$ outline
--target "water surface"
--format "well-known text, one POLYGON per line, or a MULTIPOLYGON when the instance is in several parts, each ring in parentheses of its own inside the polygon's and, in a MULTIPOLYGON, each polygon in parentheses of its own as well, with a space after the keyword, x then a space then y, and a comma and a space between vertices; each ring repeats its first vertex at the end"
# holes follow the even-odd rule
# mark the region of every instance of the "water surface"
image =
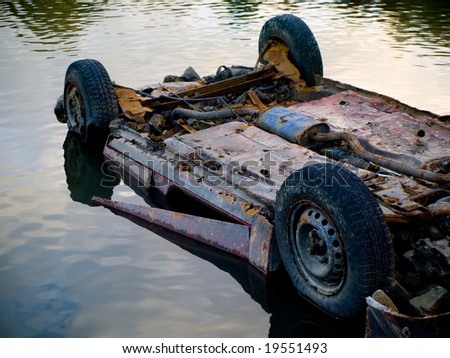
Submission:
POLYGON ((52 112, 54 103, 62 91, 65 70, 70 62, 84 57, 101 60, 115 82, 136 87, 160 81, 166 74, 180 74, 191 64, 201 76, 212 73, 221 65, 253 65, 257 56, 257 42, 261 25, 272 16, 285 13, 300 15, 314 31, 322 52, 325 76, 392 96, 413 106, 440 114, 450 114, 450 6, 447 1, 412 0, 408 1, 194 1, 105 1, 100 2, 19 0, 0 2, 0 235, 0 336, 17 337, 252 337, 281 336, 363 336, 363 326, 359 320, 347 323, 338 322, 322 314, 297 297, 283 272, 267 280, 242 262, 197 245, 184 245, 185 240, 161 231, 154 233, 104 209, 86 205, 92 193, 132 202, 143 202, 123 182, 108 190, 99 188, 98 158, 85 158, 76 143, 66 141, 66 127, 56 122, 52 112), (85 176, 73 175, 81 167, 85 176))

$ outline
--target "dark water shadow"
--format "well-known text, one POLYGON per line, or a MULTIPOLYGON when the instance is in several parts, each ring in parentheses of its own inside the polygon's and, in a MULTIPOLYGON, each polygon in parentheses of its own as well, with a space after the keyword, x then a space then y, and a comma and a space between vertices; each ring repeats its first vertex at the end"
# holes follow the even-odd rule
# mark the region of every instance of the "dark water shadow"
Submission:
POLYGON ((40 48, 35 51, 54 51, 55 48, 61 48, 65 51, 71 51, 75 49, 87 26, 102 17, 105 11, 109 9, 108 1, 98 1, 82 2, 74 0, 62 1, 57 1, 35 0, 31 1, 25 0, 16 0, 12 1, 4 1, 0 2, 0 27, 7 26, 15 30, 17 37, 22 38, 24 44, 46 45, 40 48), (30 31, 33 36, 28 35, 25 30, 30 31))
POLYGON ((114 187, 120 183, 120 179, 115 171, 110 170, 108 166, 104 164, 104 157, 101 150, 90 147, 78 137, 71 132, 68 132, 63 146, 64 150, 64 167, 66 175, 66 180, 72 200, 84 204, 91 206, 92 202, 91 200, 93 196, 98 196, 110 200, 113 194, 114 187))
MULTIPOLYGON (((237 0, 225 0, 221 1, 225 4, 225 7, 229 14, 235 17, 239 20, 241 20, 254 17, 260 10, 259 6, 263 4, 263 1, 259 1, 237 0)), ((211 7, 217 7, 217 4, 210 4, 211 7)))
MULTIPOLYGON (((401 44, 405 43, 413 45, 417 45, 426 47, 435 46, 446 48, 450 48, 450 1, 446 0, 380 0, 375 2, 368 0, 336 0, 336 4, 350 8, 355 17, 361 16, 370 15, 379 21, 387 21, 392 28, 391 36, 397 43, 401 44)), ((443 53, 437 51, 436 56, 450 56, 450 50, 443 53)))
POLYGON ((160 227, 151 225, 137 218, 120 214, 138 225, 148 229, 165 239, 196 256, 212 264, 221 270, 231 275, 242 287, 244 291, 268 313, 271 314, 268 337, 273 338, 330 338, 363 337, 364 333, 365 318, 363 314, 352 319, 342 320, 332 317, 301 297, 297 292, 284 269, 280 269, 275 272, 265 275, 252 266, 246 261, 237 257, 191 239, 174 233, 160 227))

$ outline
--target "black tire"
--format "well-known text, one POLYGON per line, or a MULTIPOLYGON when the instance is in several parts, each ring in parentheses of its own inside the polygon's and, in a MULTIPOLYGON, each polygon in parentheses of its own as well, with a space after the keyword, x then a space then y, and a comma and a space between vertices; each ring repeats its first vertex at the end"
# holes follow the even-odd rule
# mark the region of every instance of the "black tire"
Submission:
POLYGON ((358 177, 346 169, 328 164, 316 164, 302 169, 289 176, 283 184, 277 194, 275 216, 276 238, 284 265, 296 289, 305 297, 334 316, 345 318, 354 317, 364 306, 366 297, 372 294, 375 290, 388 286, 393 276, 394 264, 394 253, 389 231, 380 207, 369 191, 358 177))
POLYGON ((269 40, 274 39, 281 40, 289 49, 289 56, 292 63, 297 67, 300 72, 301 76, 305 81, 308 86, 314 86, 315 82, 314 75, 318 75, 323 76, 323 67, 321 53, 317 42, 313 34, 307 25, 299 18, 293 15, 286 14, 271 18, 262 27, 259 38, 259 54, 263 51, 265 45, 269 40))
POLYGON ((64 101, 67 123, 69 130, 77 134, 84 141, 90 144, 103 145, 109 132, 109 123, 118 116, 119 112, 118 103, 114 91, 111 79, 102 64, 96 60, 90 59, 85 59, 71 63, 67 70, 65 78, 64 101))
POLYGON ((64 105, 64 97, 62 94, 57 100, 57 101, 54 108, 54 113, 57 119, 60 123, 67 123, 66 113, 64 105))

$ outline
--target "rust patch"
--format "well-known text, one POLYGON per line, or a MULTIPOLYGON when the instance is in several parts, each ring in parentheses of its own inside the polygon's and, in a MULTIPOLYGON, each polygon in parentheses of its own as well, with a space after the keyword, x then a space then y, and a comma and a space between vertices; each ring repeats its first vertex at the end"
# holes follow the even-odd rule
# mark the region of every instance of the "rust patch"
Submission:
POLYGON ((173 219, 175 220, 182 217, 182 214, 178 212, 173 212, 173 219))
POLYGON ((259 109, 261 110, 265 110, 268 108, 260 99, 256 93, 252 90, 248 90, 247 93, 248 96, 253 104, 254 105, 259 109))
POLYGON ((241 207, 245 215, 249 217, 252 217, 259 212, 259 208, 254 206, 254 205, 248 203, 244 203, 241 207))
POLYGON ((263 242, 262 247, 262 252, 264 253, 268 251, 268 246, 267 242, 263 242))
POLYGON ((188 132, 191 133, 195 133, 198 131, 196 130, 183 121, 181 120, 177 121, 177 123, 184 129, 188 132))
POLYGON ((387 203, 385 204, 389 204, 391 205, 399 202, 399 200, 400 199, 391 197, 385 196, 383 194, 382 198, 383 202, 387 203))
POLYGON ((235 200, 234 199, 232 196, 225 194, 221 194, 221 197, 227 202, 231 205, 233 204, 235 200))
POLYGON ((298 69, 288 60, 288 56, 289 48, 285 45, 279 41, 273 40, 272 45, 268 48, 263 57, 264 61, 268 62, 270 66, 274 66, 279 73, 274 77, 275 79, 283 77, 290 79, 293 83, 296 92, 299 93, 302 89, 306 87, 306 82, 301 79, 301 75, 298 69))
POLYGON ((151 113, 153 110, 149 108, 142 106, 141 101, 146 98, 137 93, 133 90, 122 86, 114 85, 115 93, 120 107, 124 115, 128 118, 137 122, 141 122, 145 121, 144 117, 146 113, 151 113))

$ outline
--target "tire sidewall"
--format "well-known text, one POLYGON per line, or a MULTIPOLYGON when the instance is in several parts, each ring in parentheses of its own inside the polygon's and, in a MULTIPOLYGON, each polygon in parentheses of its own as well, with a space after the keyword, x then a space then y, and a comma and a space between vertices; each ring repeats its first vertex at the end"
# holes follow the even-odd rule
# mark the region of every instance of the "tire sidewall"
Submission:
MULTIPOLYGON (((69 66, 66 73, 64 92, 64 103, 67 111, 67 92, 70 83, 77 87, 84 104, 85 135, 82 136, 82 140, 91 144, 96 145, 104 142, 109 132, 109 124, 119 113, 117 101, 114 95, 113 86, 108 74, 101 63, 92 59, 78 60, 69 66)), ((69 119, 67 123, 69 130, 73 130, 69 119)), ((67 112, 66 117, 69 118, 67 112)))
MULTIPOLYGON (((348 200, 345 200, 345 183, 338 183, 342 188, 338 190, 332 186, 318 185, 324 180, 328 180, 319 171, 312 175, 305 176, 306 168, 291 175, 290 180, 292 185, 286 185, 278 192, 275 216, 277 242, 284 265, 294 285, 301 294, 320 307, 332 314, 344 318, 351 317, 358 313, 363 306, 365 297, 373 293, 376 288, 376 284, 370 287, 364 284, 368 279, 364 276, 376 269, 373 263, 369 258, 376 254, 372 247, 370 241, 376 239, 371 231, 363 227, 355 227, 351 219, 355 213, 348 213, 348 210, 355 210, 348 207, 348 200), (289 233, 288 220, 292 207, 302 201, 308 201, 313 203, 323 210, 330 217, 338 231, 345 250, 346 264, 346 271, 344 280, 338 292, 332 295, 327 296, 320 293, 311 286, 307 284, 294 259, 288 238, 289 233)), ((350 177, 353 185, 359 186, 358 190, 367 190, 368 198, 374 200, 362 182, 352 173, 346 170, 342 178, 347 182, 350 177)), ((334 176, 341 176, 340 169, 327 166, 334 176)), ((313 168, 309 167, 309 174, 313 168)), ((380 230, 384 228, 382 222, 380 230)), ((351 195, 350 190, 347 195, 351 195)))

